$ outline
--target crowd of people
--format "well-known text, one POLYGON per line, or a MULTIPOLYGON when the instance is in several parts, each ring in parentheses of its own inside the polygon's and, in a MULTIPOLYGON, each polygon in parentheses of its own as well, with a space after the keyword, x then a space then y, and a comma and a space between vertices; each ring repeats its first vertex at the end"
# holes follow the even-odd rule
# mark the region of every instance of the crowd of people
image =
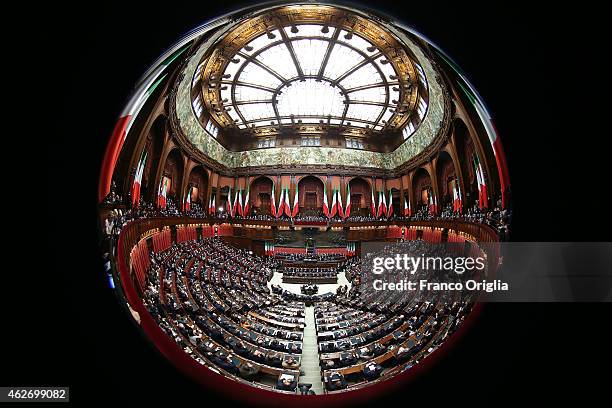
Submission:
POLYGON ((309 212, 305 214, 300 213, 295 217, 291 218, 284 214, 279 217, 275 217, 255 211, 248 215, 243 216, 236 214, 233 218, 225 211, 216 210, 214 214, 211 214, 197 202, 191 203, 189 211, 181 211, 172 196, 166 197, 166 208, 161 208, 141 198, 137 207, 133 208, 129 205, 125 205, 123 198, 115 190, 114 186, 103 202, 108 205, 112 205, 114 209, 110 211, 105 222, 105 230, 109 235, 118 230, 127 222, 135 219, 159 217, 186 217, 216 220, 221 221, 233 220, 238 221, 248 221, 287 222, 293 224, 305 224, 309 223, 328 226, 340 223, 362 223, 404 221, 421 221, 454 220, 476 223, 489 225, 496 230, 502 240, 507 240, 510 233, 511 209, 502 207, 500 197, 495 202, 495 206, 491 209, 479 208, 478 203, 466 208, 461 212, 456 211, 451 202, 444 205, 437 214, 432 214, 428 205, 420 205, 411 216, 407 217, 396 212, 389 218, 374 217, 371 213, 365 214, 355 214, 343 219, 338 215, 331 218, 326 217, 321 211, 317 213, 309 212))
MULTIPOLYGON (((143 299, 146 308, 162 329, 188 354, 202 365, 212 367, 230 377, 262 387, 288 392, 313 394, 309 384, 300 384, 301 357, 305 324, 305 305, 314 304, 315 321, 320 360, 322 382, 327 392, 336 392, 408 369, 432 352, 463 320, 471 308, 471 299, 445 294, 433 296, 426 293, 399 292, 392 294, 371 290, 370 277, 361 273, 363 259, 356 257, 345 260, 339 268, 319 267, 322 272, 344 271, 352 286, 339 286, 334 294, 296 294, 274 285, 269 289, 268 284, 280 262, 272 257, 261 257, 230 245, 218 238, 201 239, 173 244, 162 253, 152 253, 143 299)), ((440 254, 440 248, 419 240, 407 243, 413 251, 424 254, 440 254)))

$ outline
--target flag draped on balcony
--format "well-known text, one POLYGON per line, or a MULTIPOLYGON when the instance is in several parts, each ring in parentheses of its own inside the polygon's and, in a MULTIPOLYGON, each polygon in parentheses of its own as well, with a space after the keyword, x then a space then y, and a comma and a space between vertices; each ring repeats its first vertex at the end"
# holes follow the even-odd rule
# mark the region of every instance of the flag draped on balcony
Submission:
POLYGON ((454 212, 462 213, 462 199, 461 192, 459 186, 458 180, 456 177, 455 180, 453 191, 453 208, 454 212))
POLYGON ((138 207, 140 199, 141 186, 142 182, 142 178, 146 161, 147 155, 146 151, 143 151, 140 158, 137 166, 133 184, 132 189, 132 207, 138 207))
POLYGON ((350 217, 351 207, 351 201, 350 186, 350 182, 347 186, 346 204, 346 208, 344 212, 344 217, 346 218, 350 217))
POLYGON ((332 195, 332 202, 330 210, 330 218, 332 218, 336 215, 337 211, 337 191, 338 190, 334 189, 332 195))
POLYGON ((374 193, 374 185, 373 183, 371 190, 371 212, 373 217, 375 217, 377 216, 376 203, 374 193))
POLYGON ((191 207, 191 198, 193 186, 189 186, 184 202, 184 211, 190 211, 191 207))
POLYGON ((281 217, 284 213, 284 195, 285 191, 284 188, 281 187, 281 191, 279 199, 278 207, 277 212, 277 217, 281 217))
POLYGON ((228 216, 232 216, 233 212, 232 198, 231 187, 230 185, 228 188, 227 204, 226 208, 228 216))
POLYGON ((294 202, 293 207, 291 215, 292 217, 296 217, 299 211, 299 199, 298 188, 298 184, 296 181, 295 186, 294 202))
POLYGON ((211 197, 209 205, 209 214, 213 215, 216 213, 216 209, 215 196, 211 197))
POLYGON ((284 211, 287 216, 291 218, 292 214, 290 203, 290 192, 289 187, 285 187, 285 191, 284 200, 285 200, 284 205, 284 211))
POLYGON ((234 199, 232 204, 232 208, 231 215, 234 218, 237 212, 238 200, 238 191, 236 191, 234 195, 234 199))
POLYGON ((243 210, 243 216, 247 216, 250 208, 250 187, 248 187, 246 193, 246 195, 243 210))
POLYGON ((410 217, 412 215, 411 210, 410 200, 405 198, 404 201, 404 216, 410 217))
POLYGON ((393 208, 392 195, 392 191, 393 190, 389 189, 389 204, 387 210, 387 215, 386 213, 387 218, 390 218, 393 214, 393 208))
POLYGON ((328 204, 327 195, 327 190, 326 188, 327 182, 324 183, 323 200, 323 212, 326 217, 330 217, 330 213, 328 204))
POLYGON ((163 177, 159 187, 158 194, 158 207, 164 209, 166 208, 167 200, 167 189, 168 179, 164 177, 163 177))
POLYGON ((345 218, 341 192, 340 193, 340 189, 337 190, 338 202, 338 213, 339 217, 343 219, 345 218))
POLYGON ((272 185, 271 196, 271 215, 274 217, 278 217, 277 212, 275 198, 275 184, 274 181, 272 185))
POLYGON ((480 209, 484 208, 488 208, 488 203, 487 188, 485 179, 481 164, 476 154, 473 155, 473 160, 475 168, 475 172, 477 181, 478 191, 478 205, 480 209))
POLYGON ((434 216, 437 212, 437 199, 434 195, 432 189, 428 189, 428 201, 429 213, 434 216))

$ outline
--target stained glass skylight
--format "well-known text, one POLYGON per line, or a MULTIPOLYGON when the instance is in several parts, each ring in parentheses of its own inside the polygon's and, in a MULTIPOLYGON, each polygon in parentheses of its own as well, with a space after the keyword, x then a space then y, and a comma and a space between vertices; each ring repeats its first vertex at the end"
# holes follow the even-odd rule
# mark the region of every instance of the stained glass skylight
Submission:
POLYGON ((305 24, 274 29, 253 39, 232 57, 223 73, 221 98, 225 107, 232 108, 227 112, 239 129, 266 126, 281 126, 299 123, 325 123, 329 125, 348 126, 381 130, 392 116, 401 98, 397 72, 385 55, 375 46, 355 33, 350 33, 342 29, 313 24, 305 24))

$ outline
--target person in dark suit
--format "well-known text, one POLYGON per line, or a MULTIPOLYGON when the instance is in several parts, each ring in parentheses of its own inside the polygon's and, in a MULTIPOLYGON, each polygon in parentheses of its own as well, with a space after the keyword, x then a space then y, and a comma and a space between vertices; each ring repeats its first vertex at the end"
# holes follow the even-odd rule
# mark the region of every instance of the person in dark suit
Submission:
POLYGON ((240 365, 239 369, 239 373, 240 377, 248 381, 252 381, 258 376, 259 372, 259 367, 256 366, 249 362, 240 365))
POLYGON ((275 367, 281 367, 282 365, 282 361, 281 354, 277 352, 272 352, 267 356, 266 360, 268 365, 275 367))
POLYGON ((364 377, 367 381, 371 381, 376 379, 379 378, 382 371, 382 366, 373 361, 371 361, 364 366, 363 373, 364 377))
POLYGON ((296 377, 291 374, 286 373, 282 373, 279 377, 277 381, 277 389, 288 391, 293 391, 297 388, 297 383, 295 378, 296 377))
POLYGON ((327 377, 326 386, 329 391, 334 391, 342 389, 346 389, 347 385, 346 381, 343 375, 338 372, 334 371, 327 377))
POLYGON ((300 364, 299 363, 295 358, 291 356, 287 356, 283 361, 282 363, 282 367, 286 369, 295 369, 299 368, 300 364))

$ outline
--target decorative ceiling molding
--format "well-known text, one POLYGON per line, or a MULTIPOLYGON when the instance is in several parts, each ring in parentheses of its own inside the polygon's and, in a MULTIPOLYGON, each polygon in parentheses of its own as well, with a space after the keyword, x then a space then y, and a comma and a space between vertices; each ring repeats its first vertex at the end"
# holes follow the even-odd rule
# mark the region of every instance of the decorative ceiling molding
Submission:
MULTIPOLYGON (((180 69, 181 74, 173 86, 169 103, 172 132, 180 144, 198 160, 216 171, 227 174, 233 173, 242 168, 254 169, 273 166, 277 167, 298 165, 317 166, 346 166, 350 168, 362 167, 372 169, 381 169, 388 174, 407 171, 428 158, 444 143, 449 127, 450 97, 433 61, 419 41, 395 27, 393 38, 400 38, 421 65, 429 80, 429 107, 421 125, 408 139, 392 152, 386 153, 331 147, 284 147, 233 152, 226 149, 205 130, 194 114, 191 104, 191 84, 199 62, 206 58, 218 42, 235 28, 228 24, 204 39, 192 50, 180 69)), ((241 20, 234 23, 241 24, 241 20)))

